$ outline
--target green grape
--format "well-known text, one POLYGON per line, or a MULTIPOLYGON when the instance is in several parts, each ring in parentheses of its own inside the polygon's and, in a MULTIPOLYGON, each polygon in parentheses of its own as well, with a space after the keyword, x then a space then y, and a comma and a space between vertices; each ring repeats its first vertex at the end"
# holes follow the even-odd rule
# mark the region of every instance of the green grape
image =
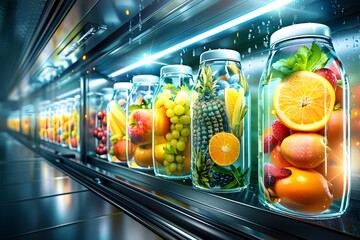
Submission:
POLYGON ((168 167, 169 167, 170 172, 172 172, 176 171, 177 167, 177 164, 175 162, 171 162, 173 163, 170 163, 168 167))
POLYGON ((166 112, 166 116, 170 118, 175 116, 174 110, 172 109, 167 109, 166 112))
POLYGON ((175 127, 176 125, 174 122, 173 125, 172 123, 170 127, 171 131, 172 131, 176 129, 175 127))
POLYGON ((177 156, 176 154, 175 161, 178 163, 182 163, 184 160, 184 156, 178 154, 177 156))
POLYGON ((170 142, 170 143, 175 149, 177 147, 177 143, 178 141, 177 140, 173 138, 170 142))
POLYGON ((181 105, 185 105, 186 99, 184 97, 180 96, 176 96, 174 100, 176 104, 181 105))
POLYGON ((176 103, 172 100, 167 100, 165 103, 165 107, 168 109, 173 109, 176 105, 176 103))
POLYGON ((185 99, 188 99, 189 97, 189 95, 187 94, 188 93, 182 90, 177 93, 177 97, 181 97, 185 99))
POLYGON ((178 139, 180 136, 180 132, 177 130, 173 130, 172 133, 172 137, 176 139, 178 139))
POLYGON ((165 137, 168 142, 170 142, 173 138, 171 133, 167 133, 165 137))
POLYGON ((174 161, 175 159, 174 155, 166 153, 164 155, 164 160, 170 163, 174 161))
POLYGON ((177 141, 176 149, 180 151, 183 151, 185 148, 185 142, 181 141, 177 141))
POLYGON ((190 135, 190 129, 188 128, 184 128, 181 132, 181 136, 182 136, 186 137, 190 135))
POLYGON ((184 141, 182 142, 187 143, 188 139, 188 137, 182 136, 180 136, 178 141, 184 141))
POLYGON ((176 123, 175 128, 175 129, 179 131, 183 130, 184 127, 182 123, 176 123))
POLYGON ((173 110, 174 110, 174 113, 179 116, 183 115, 185 112, 185 108, 181 105, 176 105, 173 110))
POLYGON ((168 97, 161 93, 158 95, 158 98, 156 102, 157 105, 160 106, 164 105, 166 101, 170 100, 169 99, 168 97))
POLYGON ((186 115, 182 115, 179 119, 180 123, 185 124, 190 124, 191 118, 190 120, 190 116, 186 115))
POLYGON ((191 102, 190 104, 190 98, 186 98, 185 105, 185 106, 190 107, 191 102))
POLYGON ((165 167, 169 166, 169 162, 165 160, 164 159, 163 164, 165 167))
POLYGON ((174 116, 170 118, 170 122, 173 123, 178 123, 179 121, 179 117, 178 116, 174 116))
POLYGON ((166 89, 167 90, 165 90, 161 93, 169 99, 170 99, 171 95, 171 91, 166 89))
POLYGON ((177 165, 177 169, 176 167, 177 171, 181 172, 182 170, 183 172, 183 164, 179 163, 177 165))

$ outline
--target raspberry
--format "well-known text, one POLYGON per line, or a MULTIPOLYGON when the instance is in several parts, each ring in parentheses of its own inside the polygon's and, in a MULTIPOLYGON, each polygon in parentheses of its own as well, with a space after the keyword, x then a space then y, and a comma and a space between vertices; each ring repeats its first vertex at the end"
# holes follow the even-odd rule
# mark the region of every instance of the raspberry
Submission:
POLYGON ((265 173, 270 175, 274 177, 275 179, 288 177, 289 176, 291 175, 291 170, 284 168, 280 168, 274 165, 267 163, 264 164, 264 169, 265 173))
POLYGON ((278 141, 273 135, 266 135, 264 138, 264 150, 263 148, 264 153, 268 153, 269 152, 277 145, 278 141))
POLYGON ((272 125, 273 132, 273 136, 279 141, 281 141, 286 138, 286 137, 290 135, 290 129, 285 126, 280 120, 275 120, 272 125))

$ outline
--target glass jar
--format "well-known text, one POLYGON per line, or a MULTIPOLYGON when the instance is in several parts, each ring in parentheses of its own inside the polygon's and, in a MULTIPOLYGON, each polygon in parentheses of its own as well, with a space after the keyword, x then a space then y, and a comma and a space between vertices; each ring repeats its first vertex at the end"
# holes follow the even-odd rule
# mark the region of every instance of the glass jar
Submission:
POLYGON ((108 121, 107 130, 107 147, 109 150, 107 156, 109 162, 123 163, 127 163, 127 151, 131 151, 131 145, 125 144, 127 143, 126 139, 126 119, 127 103, 129 96, 132 83, 128 82, 118 82, 113 85, 114 93, 111 100, 108 105, 107 110, 108 121))
POLYGON ((128 141, 130 141, 132 151, 128 151, 127 158, 128 167, 143 170, 153 170, 152 149, 152 100, 159 83, 159 77, 152 75, 139 75, 132 78, 133 84, 130 93, 127 106, 127 129, 128 141))
POLYGON ((53 110, 53 117, 52 115, 53 126, 54 136, 53 143, 60 145, 61 141, 61 139, 60 137, 62 132, 62 128, 60 120, 61 118, 61 103, 62 102, 58 101, 54 103, 53 110))
POLYGON ((63 121, 62 126, 63 124, 63 131, 61 137, 61 145, 64 147, 68 147, 69 145, 70 140, 70 136, 69 132, 70 128, 69 124, 70 122, 71 112, 74 99, 72 98, 67 98, 65 103, 63 107, 63 111, 62 115, 63 121))
POLYGON ((73 104, 71 107, 71 115, 69 125, 70 141, 69 145, 69 149, 74 150, 80 151, 80 102, 81 96, 79 95, 75 95, 74 97, 73 104))
POLYGON ((160 86, 156 92, 154 99, 153 114, 153 156, 154 172, 156 176, 172 179, 182 179, 190 177, 190 125, 191 121, 190 114, 190 90, 193 84, 192 68, 184 65, 169 65, 161 68, 160 73, 160 86))
POLYGON ((103 88, 100 92, 101 97, 100 98, 99 104, 97 108, 97 111, 95 119, 95 128, 94 132, 95 142, 95 152, 98 157, 105 159, 107 159, 108 148, 107 147, 107 106, 113 95, 113 88, 103 88))
POLYGON ((192 102, 191 107, 191 135, 192 153, 191 157, 192 171, 192 181, 194 187, 204 190, 220 192, 235 192, 246 188, 249 183, 250 177, 250 168, 251 164, 249 135, 250 131, 250 94, 247 82, 243 75, 240 62, 240 54, 234 50, 224 49, 212 50, 202 53, 200 57, 200 67, 196 83, 191 98, 192 102))
POLYGON ((350 134, 349 85, 346 74, 333 46, 329 27, 321 24, 307 23, 285 27, 275 32, 270 38, 271 50, 267 63, 261 79, 258 98, 259 106, 259 181, 260 199, 269 208, 280 212, 302 218, 315 219, 338 217, 347 209, 349 200, 350 186, 350 149, 349 138, 350 134))

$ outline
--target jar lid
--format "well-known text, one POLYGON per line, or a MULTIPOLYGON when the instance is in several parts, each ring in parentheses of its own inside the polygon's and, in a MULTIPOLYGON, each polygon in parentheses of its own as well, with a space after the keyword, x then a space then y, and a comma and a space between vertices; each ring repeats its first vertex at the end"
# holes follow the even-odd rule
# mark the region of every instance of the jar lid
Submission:
POLYGON ((113 88, 116 90, 123 89, 127 90, 125 89, 130 89, 132 87, 132 83, 128 82, 116 82, 113 86, 113 88))
POLYGON ((226 49, 218 49, 216 50, 210 50, 205 52, 200 55, 200 64, 201 64, 206 61, 217 60, 228 60, 240 62, 240 53, 234 50, 226 49))
POLYGON ((270 38, 270 46, 271 46, 276 43, 287 40, 299 38, 304 37, 319 37, 329 39, 331 39, 331 31, 329 27, 323 24, 313 23, 300 23, 302 24, 297 24, 285 27, 273 33, 270 38))
POLYGON ((135 83, 158 83, 159 81, 159 77, 154 75, 136 75, 138 76, 134 76, 132 80, 134 84, 135 83))
POLYGON ((160 69, 160 76, 164 75, 162 74, 176 73, 183 74, 187 74, 192 75, 192 68, 190 66, 184 65, 167 65, 169 66, 165 66, 160 69))

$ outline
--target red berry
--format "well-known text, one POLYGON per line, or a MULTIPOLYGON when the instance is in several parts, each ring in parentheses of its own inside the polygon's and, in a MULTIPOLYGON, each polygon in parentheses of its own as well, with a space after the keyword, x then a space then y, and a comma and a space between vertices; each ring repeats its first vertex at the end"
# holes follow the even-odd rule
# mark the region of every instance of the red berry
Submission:
POLYGON ((275 179, 276 181, 275 177, 265 172, 264 179, 264 184, 266 188, 269 188, 274 186, 275 184, 275 179))
POLYGON ((273 135, 266 135, 264 138, 264 150, 263 148, 264 153, 268 153, 269 152, 277 145, 278 141, 273 135))
POLYGON ((273 136, 279 141, 281 141, 286 138, 286 137, 290 135, 290 129, 283 124, 280 120, 275 120, 272 125, 273 132, 273 136))
POLYGON ((282 168, 276 166, 268 163, 265 163, 264 165, 264 169, 265 173, 270 175, 276 178, 283 178, 287 177, 291 175, 291 171, 290 169, 282 168))
POLYGON ((101 143, 106 144, 107 138, 106 140, 106 136, 103 136, 101 139, 101 143))
POLYGON ((99 112, 97 115, 97 118, 100 120, 102 120, 104 116, 103 112, 99 112))
POLYGON ((333 71, 327 68, 322 68, 317 70, 316 69, 315 73, 320 75, 326 79, 327 79, 334 89, 335 91, 337 87, 337 77, 333 71))
POLYGON ((96 128, 93 132, 93 136, 96 137, 97 137, 98 133, 98 130, 96 128))
POLYGON ((340 64, 339 60, 335 60, 330 64, 329 68, 332 72, 333 71, 336 77, 336 79, 341 79, 341 74, 339 70, 340 68, 340 64))

